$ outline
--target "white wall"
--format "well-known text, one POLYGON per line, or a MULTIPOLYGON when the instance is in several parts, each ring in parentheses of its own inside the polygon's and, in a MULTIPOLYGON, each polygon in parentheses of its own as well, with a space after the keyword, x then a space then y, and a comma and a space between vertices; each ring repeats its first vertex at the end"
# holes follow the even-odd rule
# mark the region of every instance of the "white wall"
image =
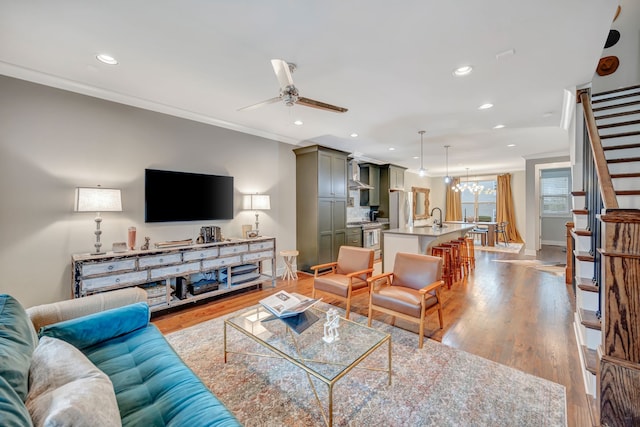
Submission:
POLYGON ((225 237, 239 236, 242 224, 255 223, 254 213, 240 210, 242 193, 258 192, 270 194, 272 210, 260 213, 260 227, 263 234, 276 237, 277 250, 295 248, 295 156, 290 145, 208 125, 0 76, 0 239, 0 293, 13 294, 25 307, 69 298, 71 294, 70 254, 93 251, 95 224, 91 213, 73 213, 74 187, 99 185, 122 189, 123 213, 103 213, 103 249, 109 249, 114 241, 126 241, 127 227, 137 226, 138 247, 148 235, 152 242, 196 238, 202 225, 219 225, 225 237), (230 221, 209 221, 189 223, 144 224, 144 168, 154 168, 234 176, 235 191, 235 218, 230 221))

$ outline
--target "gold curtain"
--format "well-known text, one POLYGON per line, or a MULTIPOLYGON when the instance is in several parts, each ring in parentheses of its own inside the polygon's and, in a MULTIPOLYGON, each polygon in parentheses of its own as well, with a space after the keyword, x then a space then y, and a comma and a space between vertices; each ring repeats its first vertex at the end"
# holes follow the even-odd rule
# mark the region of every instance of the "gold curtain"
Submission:
POLYGON ((524 242, 518 231, 515 218, 515 209, 513 203, 511 184, 511 174, 504 174, 497 177, 497 206, 496 221, 501 222, 505 221, 508 222, 506 229, 509 238, 511 242, 522 243, 524 242))
POLYGON ((446 187, 446 210, 445 221, 462 221, 461 203, 460 193, 453 191, 453 187, 460 182, 460 178, 453 178, 451 183, 446 187))

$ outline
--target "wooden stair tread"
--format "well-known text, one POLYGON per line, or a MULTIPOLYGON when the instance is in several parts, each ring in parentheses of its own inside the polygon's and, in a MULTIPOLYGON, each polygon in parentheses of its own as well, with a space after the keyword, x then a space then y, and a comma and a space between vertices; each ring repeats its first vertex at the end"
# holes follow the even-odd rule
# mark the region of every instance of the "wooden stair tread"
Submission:
POLYGON ((579 191, 572 191, 571 194, 573 196, 584 196, 586 195, 586 191, 582 190, 577 190, 579 191))
POLYGON ((622 158, 610 159, 606 159, 607 163, 625 163, 638 162, 640 161, 640 157, 631 157, 629 158, 622 158))
POLYGON ((598 125, 598 129, 606 129, 618 127, 627 126, 638 124, 640 124, 640 120, 631 120, 629 121, 615 123, 603 125, 598 125))
POLYGON ((640 172, 632 172, 630 173, 626 173, 612 174, 610 175, 612 179, 619 178, 636 178, 640 177, 640 172))
POLYGON ((640 190, 618 190, 614 193, 617 195, 623 196, 627 196, 640 195, 640 190))
POLYGON ((615 113, 605 114, 595 117, 596 120, 602 120, 619 117, 623 116, 630 115, 640 114, 640 110, 629 110, 631 111, 626 111, 615 113))
POLYGON ((590 349, 585 346, 581 346, 582 351, 585 362, 585 368, 591 373, 595 375, 597 371, 597 354, 596 350, 590 349))
POLYGON ((590 236, 592 235, 592 231, 591 230, 581 229, 573 229, 574 234, 578 235, 579 236, 590 236))
POLYGON ((573 209, 572 212, 573 214, 580 215, 588 215, 589 211, 586 209, 573 209))
POLYGON ((574 254, 577 259, 581 261, 592 262, 594 262, 594 256, 587 252, 582 252, 574 250, 574 254))
POLYGON ((595 311, 580 309, 579 311, 581 322, 581 324, 590 329, 597 330, 601 330, 601 322, 596 315, 595 311))
POLYGON ((606 151, 620 150, 629 149, 640 148, 640 143, 634 143, 630 144, 613 145, 609 146, 603 146, 603 150, 606 151))
MULTIPOLYGON (((578 288, 586 292, 591 292, 598 293, 599 291, 599 286, 590 279, 584 278, 576 278, 576 283, 578 288)), ((595 312, 594 315, 595 317, 595 312)))
POLYGON ((629 132, 625 132, 614 134, 605 135, 601 135, 600 138, 602 140, 607 139, 624 137, 640 135, 640 131, 631 131, 629 132))

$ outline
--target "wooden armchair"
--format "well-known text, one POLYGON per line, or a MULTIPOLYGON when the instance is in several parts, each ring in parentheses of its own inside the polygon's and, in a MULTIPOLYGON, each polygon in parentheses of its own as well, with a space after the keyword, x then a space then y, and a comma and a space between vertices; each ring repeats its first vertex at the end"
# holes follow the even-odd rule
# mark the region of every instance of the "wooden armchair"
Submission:
POLYGON ((424 325, 427 312, 438 310, 440 330, 443 328, 443 318, 440 294, 441 289, 444 285, 442 278, 442 258, 427 255, 404 253, 398 252, 395 259, 393 271, 372 277, 368 279, 370 295, 368 318, 368 325, 371 326, 372 320, 372 314, 374 310, 388 314, 394 317, 392 324, 397 317, 419 324, 419 348, 423 347, 424 325))
POLYGON ((316 299, 316 292, 322 292, 327 293, 346 302, 346 319, 349 319, 351 303, 351 297, 354 292, 361 290, 369 290, 367 280, 372 274, 373 270, 374 250, 348 246, 341 246, 339 252, 337 261, 313 266, 311 268, 314 272, 314 281, 312 297, 316 299), (329 273, 320 275, 319 271, 330 269, 329 273))

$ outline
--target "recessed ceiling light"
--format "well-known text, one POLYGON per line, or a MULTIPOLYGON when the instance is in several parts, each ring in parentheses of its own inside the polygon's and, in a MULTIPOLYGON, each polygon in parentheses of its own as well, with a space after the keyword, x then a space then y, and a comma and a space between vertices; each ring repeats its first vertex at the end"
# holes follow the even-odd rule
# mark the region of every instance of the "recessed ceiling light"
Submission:
POLYGON ((304 125, 302 124, 304 123, 300 120, 296 120, 295 122, 294 120, 294 124, 298 126, 304 125))
POLYGON ((387 150, 392 151, 396 150, 395 149, 394 147, 391 147, 387 150))
POLYGON ((360 136, 356 133, 354 132, 349 135, 353 138, 359 137, 357 136, 360 136))
POLYGON ((507 147, 514 147, 517 145, 515 144, 508 144, 507 147))
POLYGON ((499 124, 495 126, 494 125, 493 129, 501 129, 505 127, 505 125, 501 124, 499 124))
POLYGON ((454 70, 453 74, 457 76, 464 76, 470 74, 473 69, 472 66, 468 65, 464 66, 462 66, 454 70))
POLYGON ((478 107, 478 109, 482 110, 487 109, 489 109, 493 107, 493 104, 489 103, 485 103, 478 107))
POLYGON ((103 63, 110 65, 117 65, 118 61, 114 58, 108 55, 104 54, 100 54, 96 56, 96 59, 103 63))
POLYGON ((413 156, 413 159, 418 159, 421 157, 417 156, 413 156))

